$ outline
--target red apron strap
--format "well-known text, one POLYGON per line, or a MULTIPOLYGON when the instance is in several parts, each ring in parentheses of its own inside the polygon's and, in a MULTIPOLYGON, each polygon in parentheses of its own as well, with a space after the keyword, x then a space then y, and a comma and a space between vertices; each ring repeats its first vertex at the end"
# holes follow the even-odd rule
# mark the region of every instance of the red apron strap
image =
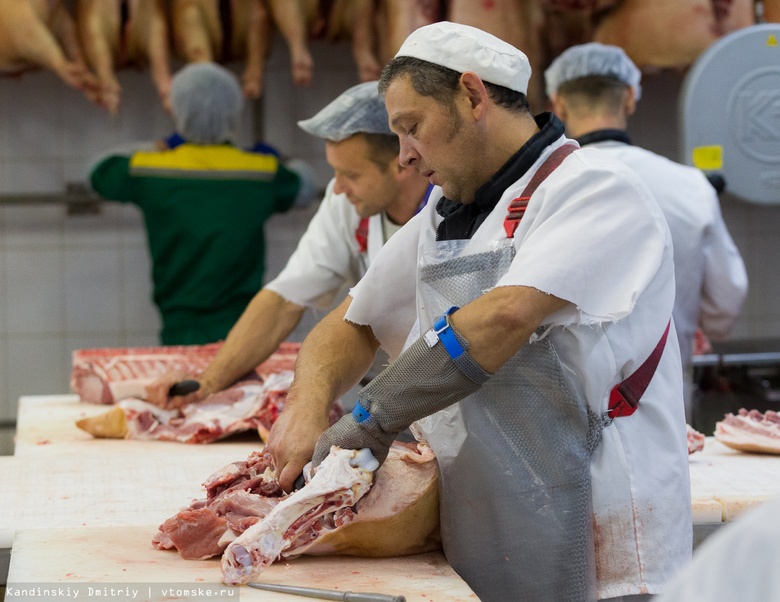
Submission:
POLYGON ((625 380, 614 387, 610 393, 609 408, 607 414, 612 419, 633 414, 636 409, 641 398, 653 377, 663 352, 670 328, 671 319, 661 338, 653 351, 641 366, 625 380))
POLYGON ((507 215, 504 221, 504 228, 508 239, 513 237, 518 225, 523 216, 529 200, 532 195, 538 187, 562 162, 570 153, 579 148, 577 145, 567 143, 553 151, 532 177, 532 179, 523 191, 520 196, 512 200, 509 206, 507 215))
POLYGON ((361 218, 358 225, 357 229, 355 231, 355 238, 359 246, 360 253, 365 253, 368 248, 369 218, 361 218))

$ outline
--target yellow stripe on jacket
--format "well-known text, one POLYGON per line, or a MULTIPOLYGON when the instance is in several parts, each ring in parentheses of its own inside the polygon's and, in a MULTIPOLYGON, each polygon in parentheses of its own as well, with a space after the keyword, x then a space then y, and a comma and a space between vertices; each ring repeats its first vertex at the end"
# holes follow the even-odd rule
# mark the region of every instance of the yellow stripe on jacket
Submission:
POLYGON ((279 162, 276 155, 247 152, 229 145, 203 145, 183 144, 171 150, 134 153, 130 161, 130 173, 136 176, 218 179, 269 180, 274 178, 278 169, 279 162))

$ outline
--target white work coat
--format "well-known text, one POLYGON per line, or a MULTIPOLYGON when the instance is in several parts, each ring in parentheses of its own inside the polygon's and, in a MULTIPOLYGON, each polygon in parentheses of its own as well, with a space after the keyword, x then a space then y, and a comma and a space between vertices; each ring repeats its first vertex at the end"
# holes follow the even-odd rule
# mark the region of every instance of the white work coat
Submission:
POLYGON ((346 195, 333 193, 334 181, 330 181, 320 207, 301 238, 296 249, 279 275, 265 286, 288 301, 304 307, 326 310, 330 307, 337 295, 345 286, 352 286, 360 280, 386 241, 383 230, 381 213, 368 218, 368 247, 362 251, 358 239, 357 232, 361 219, 347 199, 346 195))
MULTIPOLYGON (((564 367, 572 371, 575 386, 594 412, 600 415, 607 410, 610 390, 636 370, 654 349, 671 317, 674 298, 673 262, 671 236, 660 208, 641 179, 624 165, 593 149, 580 149, 568 157, 537 189, 514 236, 516 255, 510 268, 496 286, 529 286, 572 302, 568 307, 547 317, 544 321, 564 367)), ((673 327, 655 374, 634 415, 619 418, 603 430, 603 440, 592 456, 591 474, 598 591, 599 599, 660 591, 667 580, 691 557, 692 530, 686 434, 679 349, 673 327)), ((418 335, 404 326, 419 316, 416 275, 419 247, 432 241, 442 218, 434 211, 442 189, 435 188, 425 209, 386 244, 362 280, 350 292, 353 299, 345 319, 369 327, 393 360, 418 335)), ((542 153, 531 169, 509 188, 471 239, 477 243, 505 239, 503 224, 509 202, 520 194, 549 153, 565 142, 575 143, 562 136, 542 153)))
POLYGON ((747 293, 747 275, 744 263, 722 217, 717 193, 700 170, 676 163, 650 151, 618 141, 600 141, 586 146, 599 149, 634 169, 646 183, 660 206, 667 220, 673 239, 676 289, 674 315, 684 371, 690 366, 695 332, 698 326, 712 341, 722 340, 729 335, 740 312, 747 293))

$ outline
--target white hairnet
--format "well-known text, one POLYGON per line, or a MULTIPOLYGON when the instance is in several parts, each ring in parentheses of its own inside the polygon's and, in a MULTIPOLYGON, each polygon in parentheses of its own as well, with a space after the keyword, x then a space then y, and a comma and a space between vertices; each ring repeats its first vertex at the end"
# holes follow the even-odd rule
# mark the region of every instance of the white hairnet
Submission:
POLYGON ((209 62, 189 63, 178 71, 172 79, 170 97, 172 114, 176 128, 187 141, 202 144, 218 144, 226 141, 238 125, 243 104, 242 90, 236 75, 222 66, 209 62))
POLYGON ((299 127, 308 133, 323 139, 331 141, 342 141, 356 134, 361 133, 395 135, 389 128, 387 111, 383 100, 379 97, 377 89, 379 82, 373 81, 359 84, 348 89, 312 117, 308 119, 297 122, 299 127))
POLYGON ((588 76, 611 76, 633 88, 636 101, 641 97, 641 73, 622 48, 594 42, 570 47, 554 60, 545 72, 546 91, 548 96, 553 96, 561 85, 566 82, 588 76))
POLYGON ((484 81, 526 94, 531 73, 530 63, 525 54, 513 46, 494 36, 477 28, 457 23, 442 21, 418 28, 408 36, 395 56, 400 57, 406 56, 421 59, 462 73, 468 71, 474 72, 484 81))

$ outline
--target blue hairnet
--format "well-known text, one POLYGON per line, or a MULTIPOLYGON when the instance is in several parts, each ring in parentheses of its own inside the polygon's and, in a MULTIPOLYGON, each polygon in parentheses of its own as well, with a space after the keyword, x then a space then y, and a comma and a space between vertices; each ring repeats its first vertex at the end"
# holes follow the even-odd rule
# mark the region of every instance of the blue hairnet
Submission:
POLYGON ((202 144, 216 144, 224 142, 229 138, 238 125, 243 105, 243 95, 237 76, 226 68, 211 62, 189 63, 178 71, 172 79, 170 96, 171 108, 176 128, 187 141, 202 144))
POLYGON ((622 49, 618 47, 594 42, 570 47, 555 59, 544 73, 545 78, 547 95, 552 97, 563 83, 576 79, 589 76, 611 76, 633 88, 637 101, 641 95, 641 72, 622 49))
POLYGON ((298 121, 298 126, 309 134, 331 141, 339 141, 344 140, 358 133, 366 133, 394 135, 388 124, 388 116, 384 102, 379 96, 377 90, 378 82, 374 81, 356 85, 347 90, 312 117, 306 120, 298 121))

